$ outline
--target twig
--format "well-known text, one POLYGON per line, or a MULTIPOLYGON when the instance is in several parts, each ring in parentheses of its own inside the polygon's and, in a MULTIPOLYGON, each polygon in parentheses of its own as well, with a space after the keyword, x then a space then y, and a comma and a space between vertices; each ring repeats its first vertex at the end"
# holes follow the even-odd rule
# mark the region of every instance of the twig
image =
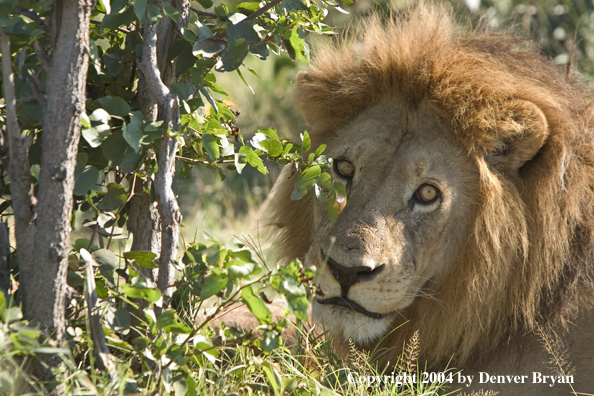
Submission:
POLYGON ((44 110, 45 109, 46 95, 43 89, 42 85, 37 76, 33 71, 29 69, 28 71, 28 75, 27 79, 35 97, 39 102, 44 110))
POLYGON ((208 12, 198 10, 193 7, 190 7, 190 10, 196 14, 196 15, 201 16, 212 18, 218 18, 220 17, 216 14, 208 12))
POLYGON ((28 95, 17 99, 16 104, 19 105, 25 103, 37 101, 39 100, 34 96, 32 95, 28 95))
MULTIPOLYGON (((136 182, 136 174, 134 174, 133 181, 130 191, 131 191, 130 194, 127 199, 119 208, 116 214, 116 219, 117 219, 123 209, 130 201, 134 195, 134 191, 136 182)), ((113 227, 112 225, 112 230, 110 234, 106 248, 109 249, 114 233, 115 229, 115 221, 113 227)))
POLYGON ((35 52, 39 61, 41 65, 46 71, 49 70, 49 60, 47 56, 40 43, 36 40, 35 42, 34 40, 34 46, 35 52))
POLYGON ((96 311, 96 305, 98 300, 93 269, 93 265, 99 266, 87 250, 81 249, 81 257, 86 261, 86 296, 91 335, 94 345, 95 353, 99 369, 108 371, 112 379, 116 384, 118 381, 118 374, 107 344, 101 323, 100 316, 96 311))
POLYGON ((274 0, 263 7, 257 10, 253 13, 251 14, 245 19, 242 21, 247 21, 255 19, 259 17, 265 13, 265 12, 274 7, 282 2, 282 0, 274 0))
POLYGON ((222 163, 227 163, 231 164, 235 162, 234 160, 218 160, 210 162, 209 161, 199 160, 189 158, 180 156, 176 156, 176 159, 178 159, 185 162, 196 164, 205 165, 209 165, 213 163, 221 164, 222 163))

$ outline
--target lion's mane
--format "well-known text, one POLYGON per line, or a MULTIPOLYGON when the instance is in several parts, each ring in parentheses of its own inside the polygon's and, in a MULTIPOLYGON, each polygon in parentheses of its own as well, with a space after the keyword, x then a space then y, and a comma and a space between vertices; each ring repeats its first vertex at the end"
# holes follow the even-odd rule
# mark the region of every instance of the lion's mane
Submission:
MULTIPOLYGON (((434 291, 435 298, 418 298, 394 324, 394 328, 408 320, 406 326, 391 333, 380 344, 384 347, 393 347, 398 355, 402 344, 416 328, 421 334, 421 356, 434 363, 449 359, 454 354, 458 363, 484 354, 517 334, 542 326, 561 332, 581 308, 592 306, 592 285, 594 262, 594 150, 592 94, 579 79, 548 61, 533 42, 513 36, 490 32, 486 29, 462 29, 456 26, 450 10, 440 5, 422 4, 411 11, 384 18, 376 16, 365 21, 337 43, 320 48, 308 72, 297 76, 296 102, 312 129, 313 140, 320 143, 331 140, 334 130, 351 120, 366 107, 390 98, 404 99, 412 109, 427 98, 452 135, 474 160, 480 174, 480 190, 477 195, 478 212, 467 245, 453 267, 434 291), (530 101, 540 108, 546 117, 548 137, 536 156, 521 168, 517 176, 509 176, 492 169, 485 161, 485 154, 495 152, 500 141, 506 137, 500 122, 508 122, 513 130, 515 119, 509 104, 515 99, 530 101)), ((271 220, 278 226, 278 245, 285 257, 304 257, 312 238, 312 194, 300 201, 288 200, 295 179, 284 178, 275 187, 276 200, 270 209, 271 220)))

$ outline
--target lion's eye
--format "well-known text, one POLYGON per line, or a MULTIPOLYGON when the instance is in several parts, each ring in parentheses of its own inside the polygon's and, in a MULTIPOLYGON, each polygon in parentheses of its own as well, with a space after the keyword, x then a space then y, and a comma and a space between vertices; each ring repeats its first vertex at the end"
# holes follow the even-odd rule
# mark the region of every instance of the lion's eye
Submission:
POLYGON ((415 193, 415 197, 420 203, 427 204, 433 203, 437 199, 439 195, 439 190, 432 185, 428 184, 423 184, 415 193))
POLYGON ((339 160, 335 161, 335 166, 337 171, 341 176, 349 178, 353 177, 354 173, 354 167, 352 163, 346 160, 340 159, 342 160, 339 160))

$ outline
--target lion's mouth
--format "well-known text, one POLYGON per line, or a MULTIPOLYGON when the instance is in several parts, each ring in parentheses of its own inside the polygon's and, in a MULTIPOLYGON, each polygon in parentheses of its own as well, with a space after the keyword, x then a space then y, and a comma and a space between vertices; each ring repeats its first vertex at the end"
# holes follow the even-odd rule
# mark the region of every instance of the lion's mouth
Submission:
POLYGON ((316 302, 323 305, 336 305, 348 308, 358 312, 375 319, 381 319, 389 316, 385 314, 381 314, 369 311, 358 304, 350 300, 340 297, 332 297, 334 298, 322 299, 315 299, 316 302))

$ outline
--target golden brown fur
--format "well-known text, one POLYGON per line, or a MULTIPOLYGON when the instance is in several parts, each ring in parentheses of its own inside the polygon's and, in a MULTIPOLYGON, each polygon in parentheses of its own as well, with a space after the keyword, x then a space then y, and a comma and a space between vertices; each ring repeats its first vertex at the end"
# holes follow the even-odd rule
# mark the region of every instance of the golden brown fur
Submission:
MULTIPOLYGON (((433 291, 435 298, 418 298, 393 322, 392 329, 407 321, 405 326, 387 336, 379 347, 396 347, 386 358, 401 354, 401 344, 418 328, 421 335, 421 356, 434 365, 446 362, 453 356, 455 366, 492 357, 496 348, 521 334, 531 333, 537 325, 562 334, 571 321, 592 307, 594 259, 594 145, 592 103, 594 96, 585 86, 543 57, 532 42, 511 36, 483 31, 461 31, 454 25, 450 10, 438 5, 420 5, 412 11, 386 20, 376 16, 367 20, 348 38, 335 45, 320 48, 308 72, 297 76, 297 104, 311 127, 312 138, 319 143, 331 141, 336 130, 346 125, 368 107, 394 99, 412 109, 428 102, 448 131, 448 138, 464 149, 478 171, 480 182, 475 199, 477 208, 467 245, 433 291), (507 156, 508 143, 533 139, 540 147, 525 165, 508 163, 516 157, 507 156), (457 309, 444 309, 451 302, 457 309), (522 104, 533 103, 537 109, 522 104)), ((304 257, 312 242, 314 220, 311 208, 315 199, 311 194, 300 201, 288 201, 294 180, 285 177, 277 183, 270 217, 278 227, 278 244, 284 257, 304 257)), ((522 151, 521 143, 512 149, 522 151)))

